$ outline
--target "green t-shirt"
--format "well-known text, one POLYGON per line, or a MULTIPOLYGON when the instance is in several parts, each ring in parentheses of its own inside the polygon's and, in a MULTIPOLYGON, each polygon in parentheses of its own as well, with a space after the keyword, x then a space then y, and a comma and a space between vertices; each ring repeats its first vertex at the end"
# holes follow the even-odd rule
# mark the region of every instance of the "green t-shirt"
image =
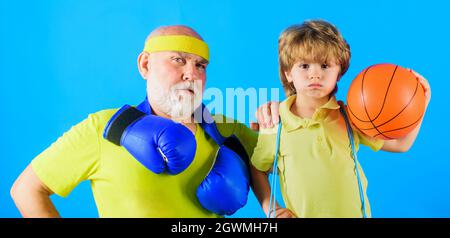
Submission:
MULTIPOLYGON (((218 146, 204 131, 198 124, 195 136, 197 148, 194 160, 186 170, 177 175, 155 174, 142 165, 124 148, 116 145, 104 139, 102 135, 107 122, 118 109, 109 109, 90 114, 87 119, 74 126, 32 161, 32 168, 45 185, 58 195, 65 197, 82 181, 89 180, 100 217, 218 217, 218 215, 210 212, 202 207, 196 197, 196 189, 206 176, 213 164, 214 157, 218 146)), ((237 135, 250 157, 257 140, 257 134, 242 124, 235 121, 231 123, 217 123, 218 130, 224 136, 237 135)), ((215 115, 214 119, 224 119, 223 115, 215 115)))

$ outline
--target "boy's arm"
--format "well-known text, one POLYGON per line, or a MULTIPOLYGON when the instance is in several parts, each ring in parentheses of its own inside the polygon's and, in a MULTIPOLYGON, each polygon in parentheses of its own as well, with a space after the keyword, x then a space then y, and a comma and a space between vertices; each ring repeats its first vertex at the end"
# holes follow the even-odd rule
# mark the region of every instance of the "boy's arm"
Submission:
POLYGON ((17 179, 13 185, 11 189, 11 196, 20 212, 23 217, 27 218, 31 217, 38 218, 56 218, 61 217, 49 197, 53 193, 48 187, 44 185, 35 173, 30 164, 27 167, 17 179))
MULTIPOLYGON (((412 131, 407 135, 405 137, 393 140, 386 140, 381 150, 392 152, 405 152, 409 150, 414 143, 420 130, 421 125, 423 120, 423 116, 422 118, 414 130, 412 131)), ((431 89, 429 84, 427 80, 422 76, 416 72, 411 70, 409 71, 413 73, 417 76, 417 77, 423 88, 425 93, 425 101, 426 99, 424 114, 425 114, 427 108, 430 100, 431 98, 431 89)))
MULTIPOLYGON (((251 164, 251 172, 253 185, 252 188, 263 210, 267 218, 269 213, 270 196, 271 190, 268 179, 267 173, 260 171, 251 164)), ((278 203, 275 200, 276 206, 275 218, 295 218, 295 216, 289 209, 280 207, 278 203)))
POLYGON ((418 133, 419 133, 422 122, 422 120, 421 120, 415 129, 409 133, 409 134, 402 138, 391 140, 387 140, 385 141, 381 150, 391 152, 406 152, 410 149, 414 142, 417 137, 418 133))

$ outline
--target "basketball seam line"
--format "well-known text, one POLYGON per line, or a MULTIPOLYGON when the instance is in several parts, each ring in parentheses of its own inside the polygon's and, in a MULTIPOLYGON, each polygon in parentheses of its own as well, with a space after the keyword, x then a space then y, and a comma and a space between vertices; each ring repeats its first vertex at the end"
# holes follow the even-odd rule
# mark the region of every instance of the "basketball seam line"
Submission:
MULTIPOLYGON (((365 76, 367 72, 372 66, 370 66, 364 73, 361 84, 361 94, 363 101, 364 109, 368 118, 376 131, 380 132, 378 133, 389 139, 393 139, 393 138, 386 136, 379 130, 378 129, 374 124, 368 113, 365 102, 364 93, 364 82, 365 76)), ((394 74, 398 66, 396 64, 396 68, 394 70, 394 74)))
MULTIPOLYGON (((351 109, 350 104, 348 106, 351 113, 355 118, 362 122, 371 122, 371 120, 363 120, 356 116, 351 109)), ((376 120, 381 113, 381 112, 384 107, 386 97, 387 93, 386 91, 386 94, 384 98, 383 104, 381 109, 377 116, 373 119, 373 121, 376 120)), ((392 77, 391 78, 387 91, 388 91, 393 77, 395 73, 395 69, 394 72, 394 73, 392 77)), ((366 73, 370 67, 368 67, 364 73, 363 76, 364 79, 366 73)), ((374 129, 372 128, 371 128, 369 129, 374 129)))
POLYGON ((383 110, 386 100, 386 98, 390 89, 391 84, 395 75, 396 71, 398 67, 397 64, 393 72, 387 88, 386 91, 383 101, 383 103, 381 108, 378 114, 375 118, 372 119, 372 121, 375 121, 379 116, 383 110))
MULTIPOLYGON (((391 130, 387 131, 383 131, 383 133, 390 132, 403 129, 407 128, 412 126, 422 119, 423 115, 421 115, 418 120, 417 120, 413 123, 409 125, 404 127, 391 130)), ((376 134, 374 137, 378 136, 379 135, 381 134, 376 134)))
MULTIPOLYGON (((392 117, 392 118, 385 122, 377 126, 378 127, 380 127, 384 125, 393 120, 399 115, 410 105, 416 94, 418 89, 418 80, 416 86, 414 93, 407 104, 406 105, 398 114, 392 117)), ((359 129, 362 130, 370 130, 374 128, 366 128, 364 129, 359 129)))
MULTIPOLYGON (((359 117, 355 115, 351 109, 350 101, 348 101, 348 108, 351 114, 357 119, 362 122, 371 122, 369 121, 363 120, 359 118, 359 117)), ((363 76, 364 76, 370 67, 369 67, 364 71, 363 76)))

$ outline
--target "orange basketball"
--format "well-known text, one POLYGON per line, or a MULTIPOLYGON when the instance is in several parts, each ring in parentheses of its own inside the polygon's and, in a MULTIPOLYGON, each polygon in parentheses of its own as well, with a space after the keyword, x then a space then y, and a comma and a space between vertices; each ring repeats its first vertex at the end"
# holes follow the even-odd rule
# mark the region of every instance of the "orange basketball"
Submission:
POLYGON ((347 100, 349 118, 356 127, 362 132, 371 137, 379 138, 387 140, 403 137, 413 130, 417 125, 423 116, 425 105, 425 98, 424 91, 418 79, 413 73, 402 67, 392 64, 377 64, 364 69, 352 82, 348 91, 347 100))

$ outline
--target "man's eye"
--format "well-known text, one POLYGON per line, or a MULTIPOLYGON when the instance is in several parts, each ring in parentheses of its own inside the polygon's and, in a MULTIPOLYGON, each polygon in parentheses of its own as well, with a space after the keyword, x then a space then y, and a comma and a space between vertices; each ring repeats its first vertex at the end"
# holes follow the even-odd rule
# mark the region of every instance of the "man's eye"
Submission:
POLYGON ((206 69, 206 65, 202 64, 197 64, 197 67, 203 70, 205 70, 206 69))
POLYGON ((173 60, 174 61, 178 63, 183 63, 184 61, 182 58, 178 57, 174 57, 173 60))

